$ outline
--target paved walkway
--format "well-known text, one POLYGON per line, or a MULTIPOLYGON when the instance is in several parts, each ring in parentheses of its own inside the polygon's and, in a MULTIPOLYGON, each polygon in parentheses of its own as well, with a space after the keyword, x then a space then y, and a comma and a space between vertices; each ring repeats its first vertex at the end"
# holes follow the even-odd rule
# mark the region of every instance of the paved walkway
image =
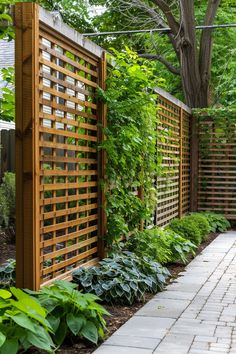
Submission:
POLYGON ((119 329, 100 347, 93 353, 98 354, 224 354, 236 354, 236 232, 227 232, 219 236, 198 256, 186 267, 186 271, 173 283, 167 286, 166 291, 158 294, 142 308, 128 321, 119 329))

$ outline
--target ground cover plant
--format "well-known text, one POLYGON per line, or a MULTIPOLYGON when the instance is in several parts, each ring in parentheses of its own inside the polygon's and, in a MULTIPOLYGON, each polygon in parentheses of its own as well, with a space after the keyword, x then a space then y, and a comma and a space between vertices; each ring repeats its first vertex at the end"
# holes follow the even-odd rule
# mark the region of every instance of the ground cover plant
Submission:
POLYGON ((204 215, 205 218, 207 218, 211 230, 210 231, 214 233, 217 232, 223 232, 230 228, 231 227, 230 223, 224 216, 224 215, 211 212, 203 212, 200 214, 204 215))
POLYGON ((130 252, 126 252, 118 254, 113 254, 110 258, 106 258, 98 263, 100 265, 88 268, 80 268, 73 273, 73 281, 79 285, 79 289, 82 289, 87 292, 96 294, 98 296, 105 302, 110 303, 132 304, 136 301, 142 301, 145 296, 145 292, 155 293, 159 290, 162 290, 165 284, 166 280, 170 275, 167 269, 158 263, 145 256, 139 257, 130 252))
POLYGON ((98 340, 104 337, 105 324, 104 315, 109 315, 107 311, 102 306, 97 303, 98 297, 92 294, 86 294, 82 293, 77 290, 77 285, 66 281, 55 281, 52 286, 44 287, 38 292, 33 292, 29 291, 29 293, 35 296, 43 307, 47 310, 47 319, 51 326, 54 333, 52 337, 55 343, 59 346, 62 344, 66 337, 71 336, 69 337, 77 336, 85 339, 93 343, 97 344, 98 340))
POLYGON ((171 262, 183 261, 181 262, 186 263, 189 255, 191 254, 194 255, 197 248, 195 244, 181 236, 174 231, 170 229, 161 229, 156 227, 151 229, 147 229, 143 231, 136 232, 135 234, 130 237, 125 245, 129 251, 135 252, 136 255, 140 256, 144 255, 149 257, 163 264, 171 262))
POLYGON ((8 259, 7 261, 0 266, 0 288, 8 288, 11 286, 15 285, 15 279, 16 273, 15 275, 16 261, 13 259, 8 259))

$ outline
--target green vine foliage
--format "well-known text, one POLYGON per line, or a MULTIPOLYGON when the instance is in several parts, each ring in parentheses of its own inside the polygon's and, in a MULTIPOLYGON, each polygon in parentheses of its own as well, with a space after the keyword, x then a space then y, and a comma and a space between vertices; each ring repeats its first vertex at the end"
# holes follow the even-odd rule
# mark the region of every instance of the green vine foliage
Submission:
POLYGON ((113 57, 113 64, 110 68, 106 84, 107 88, 105 92, 99 89, 99 96, 107 103, 108 111, 107 119, 108 123, 105 131, 106 139, 102 146, 105 150, 107 154, 107 179, 106 183, 107 201, 106 211, 108 218, 108 246, 113 244, 120 239, 121 236, 126 236, 131 232, 137 228, 141 220, 149 220, 156 200, 156 194, 153 184, 153 178, 160 168, 157 162, 156 147, 157 131, 156 127, 157 123, 157 97, 153 90, 157 86, 161 84, 162 80, 156 77, 151 66, 138 58, 137 54, 126 48, 126 51, 120 53, 114 50, 115 60, 113 57), (140 199, 135 192, 144 185, 144 200, 140 199))

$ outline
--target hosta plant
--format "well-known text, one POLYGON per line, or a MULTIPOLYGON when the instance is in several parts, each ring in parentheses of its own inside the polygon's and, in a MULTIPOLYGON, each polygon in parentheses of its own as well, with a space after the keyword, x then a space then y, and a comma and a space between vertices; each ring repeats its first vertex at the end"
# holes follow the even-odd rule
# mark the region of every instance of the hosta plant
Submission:
POLYGON ((230 228, 231 225, 230 224, 228 220, 222 214, 218 214, 211 212, 204 212, 200 214, 204 215, 206 217, 210 225, 211 232, 215 233, 216 232, 223 232, 230 228))
POLYGON ((43 287, 40 292, 29 292, 35 295, 39 301, 41 305, 47 309, 48 313, 47 319, 53 329, 54 333, 53 339, 57 345, 61 345, 66 337, 67 336, 78 336, 96 344, 99 338, 103 338, 104 334, 105 324, 104 315, 108 315, 108 313, 101 305, 97 303, 98 297, 91 294, 83 294, 77 290, 77 285, 66 281, 56 281, 52 285, 43 287))
POLYGON ((10 291, 1 289, 0 292, 0 354, 14 354, 25 351, 32 347, 35 347, 43 350, 49 353, 54 353, 55 347, 49 334, 49 333, 53 331, 51 325, 46 319, 47 311, 33 298, 19 289, 12 287, 10 291))
POLYGON ((8 288, 11 286, 15 285, 15 276, 16 261, 13 259, 8 259, 7 261, 0 266, 0 288, 8 288))
POLYGON ((103 260, 96 266, 89 268, 81 268, 73 273, 73 281, 77 283, 81 289, 87 292, 96 294, 98 296, 104 301, 110 303, 132 304, 136 301, 143 301, 146 292, 154 293, 162 289, 169 274, 168 270, 156 262, 147 257, 139 257, 130 252, 125 252, 120 254, 115 254, 110 257, 103 260))
POLYGON ((187 258, 189 254, 195 254, 196 247, 191 241, 187 240, 170 229, 162 229, 155 227, 156 228, 148 229, 141 231, 137 232, 129 238, 125 245, 130 251, 134 252, 138 255, 145 255, 163 264, 170 262, 175 262, 180 260, 185 263, 187 262, 187 258))

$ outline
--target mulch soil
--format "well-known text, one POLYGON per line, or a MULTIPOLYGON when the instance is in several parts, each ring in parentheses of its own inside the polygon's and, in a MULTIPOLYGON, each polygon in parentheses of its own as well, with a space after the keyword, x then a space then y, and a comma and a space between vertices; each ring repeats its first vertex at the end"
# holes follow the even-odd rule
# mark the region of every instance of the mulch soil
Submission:
MULTIPOLYGON (((110 305, 104 304, 104 306, 108 311, 112 315, 106 318, 107 326, 106 338, 110 337, 113 333, 127 321, 147 302, 155 295, 152 294, 146 294, 145 302, 140 303, 136 303, 131 306, 115 305, 110 305)), ((69 342, 65 344, 56 352, 62 354, 90 354, 94 352, 98 347, 90 344, 86 342, 79 341, 77 342, 69 342)), ((7 243, 6 241, 2 242, 4 238, 2 234, 0 234, 0 264, 10 258, 15 258, 15 246, 7 243)), ((178 277, 179 273, 183 272, 186 266, 186 265, 173 263, 173 264, 166 265, 171 274, 171 278, 169 279, 168 283, 172 283, 178 277)), ((205 242, 201 244, 196 253, 197 254, 201 253, 203 249, 209 245, 219 234, 211 234, 205 242)), ((32 350, 28 353, 35 354, 39 354, 40 352, 36 350, 32 350)), ((193 258, 194 257, 189 257, 189 263, 193 258)))
POLYGON ((11 258, 11 259, 15 259, 16 250, 15 249, 15 244, 13 244, 9 243, 9 237, 4 231, 0 231, 0 265, 4 263, 7 260, 11 258))

